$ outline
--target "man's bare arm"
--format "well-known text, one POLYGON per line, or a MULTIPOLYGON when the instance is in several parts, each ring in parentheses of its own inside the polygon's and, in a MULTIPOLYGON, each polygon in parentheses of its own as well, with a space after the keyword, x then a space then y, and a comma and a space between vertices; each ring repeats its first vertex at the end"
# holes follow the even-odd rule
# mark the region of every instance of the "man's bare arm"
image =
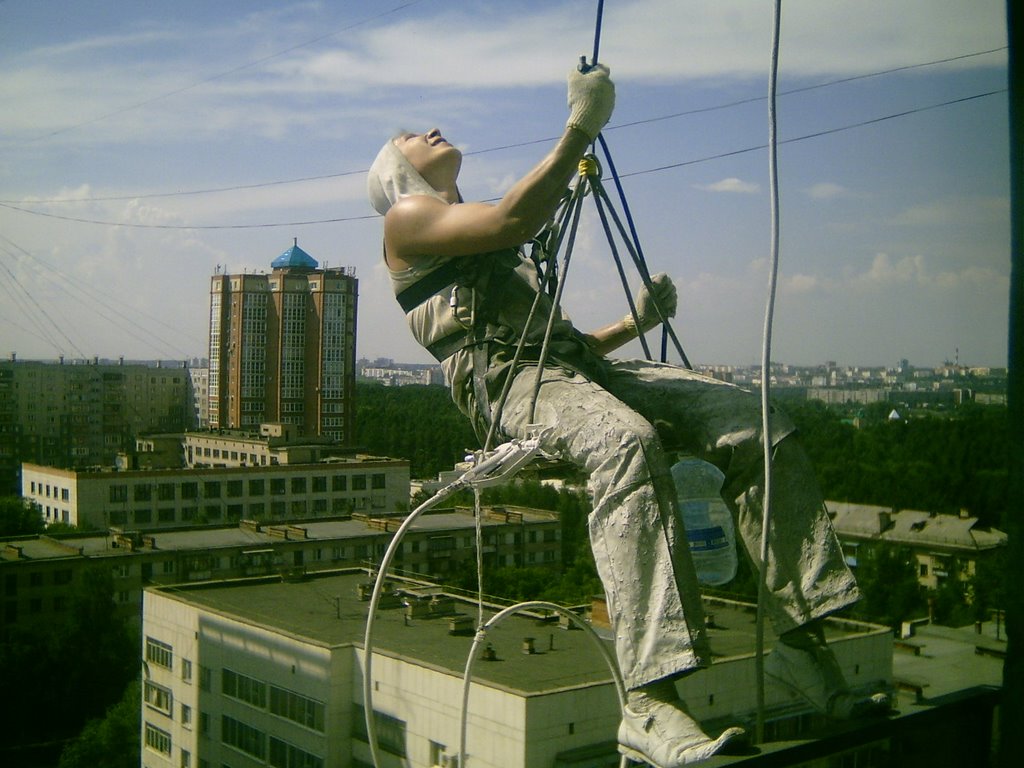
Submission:
POLYGON ((634 325, 628 323, 624 320, 620 320, 583 335, 584 340, 593 351, 600 355, 607 355, 629 342, 638 337, 634 325))
POLYGON ((390 209, 385 218, 385 245, 391 268, 402 268, 425 256, 460 256, 477 254, 520 245, 530 240, 544 225, 555 210, 590 141, 586 134, 574 128, 567 128, 559 142, 549 154, 511 188, 501 201, 495 204, 477 203, 447 204, 435 198, 416 196, 403 199, 390 209))

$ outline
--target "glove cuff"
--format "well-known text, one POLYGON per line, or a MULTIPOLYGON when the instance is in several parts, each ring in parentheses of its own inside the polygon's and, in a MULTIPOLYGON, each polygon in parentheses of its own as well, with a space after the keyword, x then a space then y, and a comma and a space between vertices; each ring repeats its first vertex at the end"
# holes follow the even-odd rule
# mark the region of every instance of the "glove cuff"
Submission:
POLYGON ((586 136, 590 143, 594 142, 600 132, 600 127, 598 127, 596 131, 591 130, 591 127, 586 126, 578 120, 570 119, 566 124, 566 130, 570 129, 578 131, 582 133, 586 136))

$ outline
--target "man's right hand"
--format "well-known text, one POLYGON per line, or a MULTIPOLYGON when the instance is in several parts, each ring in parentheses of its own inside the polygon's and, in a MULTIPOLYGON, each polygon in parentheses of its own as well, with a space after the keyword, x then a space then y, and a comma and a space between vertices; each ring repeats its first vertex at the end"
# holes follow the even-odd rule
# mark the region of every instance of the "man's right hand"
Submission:
POLYGON ((570 111, 567 127, 576 128, 584 132, 592 142, 610 118, 615 105, 615 87, 610 78, 610 70, 602 64, 595 64, 585 73, 575 68, 568 74, 568 104, 570 111))

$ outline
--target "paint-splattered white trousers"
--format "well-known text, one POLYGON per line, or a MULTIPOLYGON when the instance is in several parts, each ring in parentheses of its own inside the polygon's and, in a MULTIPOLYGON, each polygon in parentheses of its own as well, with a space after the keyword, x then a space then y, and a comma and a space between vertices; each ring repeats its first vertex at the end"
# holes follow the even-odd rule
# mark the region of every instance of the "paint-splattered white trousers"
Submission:
MULTIPOLYGON (((544 371, 533 422, 542 426, 542 450, 582 467, 588 474, 593 511, 589 519, 590 541, 607 598, 620 669, 628 689, 710 664, 710 654, 697 578, 680 519, 666 451, 699 455, 720 467, 726 475, 723 496, 736 520, 736 530, 755 566, 759 562, 764 477, 760 396, 678 367, 643 361, 608 361, 606 386, 599 386, 582 376, 553 366, 544 371)), ((779 412, 772 417, 773 452, 772 475, 773 517, 769 546, 767 613, 779 633, 847 606, 859 596, 826 513, 810 463, 793 436, 791 422, 779 412)), ((511 437, 526 437, 536 369, 530 366, 516 373, 501 420, 502 430, 511 437)))

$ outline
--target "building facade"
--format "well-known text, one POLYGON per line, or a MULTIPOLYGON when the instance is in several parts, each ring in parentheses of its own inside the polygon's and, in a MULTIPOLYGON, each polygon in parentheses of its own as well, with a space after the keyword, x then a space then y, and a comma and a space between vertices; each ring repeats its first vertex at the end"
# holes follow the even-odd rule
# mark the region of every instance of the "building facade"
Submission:
MULTIPOLYGON (((338 572, 293 583, 262 581, 170 589, 152 588, 145 591, 142 635, 145 659, 141 724, 144 767, 160 768, 268 765, 313 768, 366 768, 372 765, 362 689, 365 653, 363 638, 367 615, 366 574, 338 572)), ((620 712, 612 677, 598 644, 611 644, 607 632, 596 627, 599 639, 543 612, 526 612, 491 630, 474 668, 467 712, 465 764, 477 768, 607 768, 620 765, 614 737, 620 712)), ((428 584, 394 579, 374 621, 372 705, 382 767, 447 768, 459 765, 463 673, 473 639, 476 607, 428 584), (439 608, 433 612, 415 610, 425 600, 439 608), (470 631, 456 631, 461 616, 469 619, 470 631)), ((754 662, 750 632, 715 628, 710 637, 718 652, 711 669, 681 681, 680 688, 693 714, 705 723, 748 721, 755 706, 754 662)), ((892 680, 892 636, 885 628, 832 622, 826 629, 845 674, 857 685, 892 680)), ((765 694, 769 738, 792 738, 812 721, 806 706, 771 687, 765 694)), ((754 607, 720 601, 708 607, 723 628, 749 626, 754 607)))
POLYGON ((246 519, 280 521, 365 512, 391 512, 408 509, 409 467, 408 461, 358 455, 330 458, 319 462, 282 465, 130 470, 103 469, 78 470, 23 464, 21 497, 39 504, 44 520, 102 530, 112 527, 149 530, 246 519))
POLYGON ((0 487, 12 494, 18 493, 17 473, 22 462, 64 467, 82 467, 113 464, 117 454, 131 450, 136 435, 147 432, 183 431, 194 426, 191 379, 185 363, 150 365, 77 361, 43 362, 9 360, 0 363, 0 487))
POLYGON ((976 574, 979 563, 1007 544, 1007 535, 999 530, 980 527, 978 519, 963 510, 959 515, 934 513, 917 510, 896 510, 882 506, 829 501, 826 505, 849 564, 856 571, 862 548, 880 544, 909 549, 915 561, 919 585, 933 591, 949 578, 967 580, 976 574))
MULTIPOLYGON (((68 609, 69 595, 88 569, 106 569, 113 574, 114 599, 123 617, 139 620, 143 589, 150 585, 184 584, 259 576, 290 577, 346 567, 369 567, 380 561, 403 516, 355 513, 350 517, 275 523, 244 520, 236 525, 141 532, 112 530, 101 533, 22 536, 0 541, 0 582, 4 587, 0 624, 0 637, 7 627, 44 625, 58 621, 68 609)), ((486 567, 523 566, 561 568, 561 524, 554 513, 519 507, 484 507, 482 534, 486 567)), ((429 578, 442 578, 454 569, 475 562, 475 519, 471 509, 431 510, 409 529, 394 562, 396 570, 429 578)))
POLYGON ((266 422, 279 422, 296 427, 302 436, 322 436, 349 443, 354 433, 354 402, 356 323, 358 284, 351 268, 319 269, 317 262, 296 244, 272 262, 271 274, 216 274, 211 278, 208 369, 209 427, 253 429, 266 422))

